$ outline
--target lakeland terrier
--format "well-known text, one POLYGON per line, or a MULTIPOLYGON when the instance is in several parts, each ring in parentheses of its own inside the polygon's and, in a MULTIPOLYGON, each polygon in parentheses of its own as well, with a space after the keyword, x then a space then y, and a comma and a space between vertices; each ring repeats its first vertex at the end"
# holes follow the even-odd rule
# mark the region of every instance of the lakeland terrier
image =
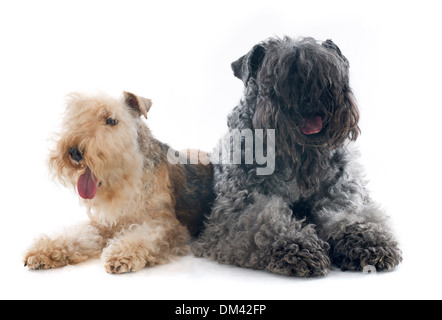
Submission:
POLYGON ((74 93, 69 96, 62 132, 55 149, 50 153, 49 166, 54 175, 65 185, 70 185, 76 188, 83 204, 87 206, 90 222, 69 228, 54 238, 43 236, 32 245, 25 256, 25 266, 31 269, 48 269, 79 263, 91 258, 100 256, 108 273, 125 273, 139 270, 147 266, 168 263, 173 257, 188 254, 190 235, 196 236, 203 224, 203 216, 208 213, 213 199, 212 184, 212 168, 208 161, 203 161, 204 153, 197 152, 199 161, 194 159, 187 166, 181 163, 173 164, 167 161, 170 148, 153 137, 149 129, 140 116, 146 117, 152 103, 147 99, 125 91, 121 100, 104 95, 89 95, 74 93))

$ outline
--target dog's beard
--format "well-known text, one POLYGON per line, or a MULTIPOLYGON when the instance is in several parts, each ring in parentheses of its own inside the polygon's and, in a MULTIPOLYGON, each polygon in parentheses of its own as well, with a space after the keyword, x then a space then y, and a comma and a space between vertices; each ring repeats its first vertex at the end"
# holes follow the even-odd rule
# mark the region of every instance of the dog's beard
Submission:
POLYGON ((290 174, 287 180, 296 179, 299 186, 306 194, 319 189, 319 182, 320 172, 327 168, 331 155, 330 151, 339 148, 348 140, 355 140, 359 133, 359 128, 357 127, 358 111, 351 98, 331 112, 332 111, 325 109, 304 117, 299 111, 283 107, 274 100, 263 97, 258 99, 253 120, 254 128, 276 129, 276 155, 281 167, 289 169, 290 174))

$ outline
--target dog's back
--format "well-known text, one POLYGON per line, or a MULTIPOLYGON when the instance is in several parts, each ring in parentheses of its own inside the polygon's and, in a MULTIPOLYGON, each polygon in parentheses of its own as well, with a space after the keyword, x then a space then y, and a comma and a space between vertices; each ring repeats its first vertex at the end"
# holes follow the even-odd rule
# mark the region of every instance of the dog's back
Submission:
POLYGON ((191 235, 195 237, 199 234, 203 227, 204 218, 209 215, 215 196, 213 189, 213 167, 206 155, 202 151, 194 152, 187 150, 187 164, 170 164, 170 173, 171 187, 173 188, 176 202, 175 210, 177 218, 189 231, 191 235), (192 157, 198 155, 198 159, 191 159, 192 157))

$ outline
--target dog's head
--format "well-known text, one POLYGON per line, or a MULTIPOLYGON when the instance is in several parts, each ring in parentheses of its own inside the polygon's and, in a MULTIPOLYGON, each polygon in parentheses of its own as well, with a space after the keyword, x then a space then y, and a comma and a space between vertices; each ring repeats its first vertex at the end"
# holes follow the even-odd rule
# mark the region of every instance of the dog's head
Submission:
POLYGON ((147 113, 151 106, 151 101, 124 91, 122 99, 116 99, 103 94, 91 95, 73 93, 68 96, 67 106, 62 126, 62 130, 57 139, 56 146, 51 152, 49 160, 49 165, 54 175, 64 184, 69 184, 75 187, 82 198, 86 200, 98 198, 111 202, 117 193, 123 195, 126 189, 135 181, 134 176, 141 177, 142 160, 139 150, 138 139, 138 127, 143 125, 140 116, 144 115, 147 119, 147 113))
POLYGON ((231 64, 236 77, 242 80, 246 86, 256 85, 258 90, 255 112, 253 122, 255 128, 277 129, 277 134, 287 140, 288 148, 294 145, 301 145, 305 147, 313 147, 326 146, 333 148, 339 146, 347 139, 355 140, 359 133, 358 123, 359 115, 349 84, 349 62, 342 54, 339 48, 330 40, 320 43, 311 38, 296 40, 287 38, 281 39, 271 39, 257 45, 246 55, 231 64))
POLYGON ((247 88, 246 93, 254 93, 253 97, 248 97, 247 101, 254 101, 253 126, 257 129, 276 129, 276 153, 298 164, 298 172, 293 172, 304 182, 308 180, 315 174, 308 168, 313 166, 313 160, 318 160, 320 156, 340 146, 347 140, 356 140, 360 132, 358 127, 359 113, 349 85, 349 62, 342 54, 340 49, 330 40, 321 43, 311 38, 304 38, 296 40, 286 37, 282 39, 270 39, 253 47, 249 53, 232 63, 232 68, 236 77, 242 80, 247 88))

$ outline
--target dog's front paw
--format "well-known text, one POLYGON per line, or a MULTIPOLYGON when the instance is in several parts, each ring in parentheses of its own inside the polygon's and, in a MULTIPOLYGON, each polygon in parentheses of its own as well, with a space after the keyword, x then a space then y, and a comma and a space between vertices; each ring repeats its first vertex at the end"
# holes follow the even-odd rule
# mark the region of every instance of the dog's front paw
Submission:
POLYGON ((132 257, 127 257, 123 258, 112 258, 106 261, 105 264, 105 268, 106 272, 113 274, 120 274, 132 272, 142 269, 145 266, 146 262, 136 258, 132 257))
POLYGON ((36 241, 26 254, 24 260, 24 266, 30 269, 35 270, 50 269, 65 266, 68 264, 67 252, 61 248, 57 247, 53 241, 46 237, 44 237, 36 241))
POLYGON ((392 271, 402 260, 402 254, 397 242, 390 233, 383 230, 381 226, 373 223, 368 223, 364 224, 356 224, 346 227, 344 231, 334 239, 333 252, 332 256, 333 262, 343 270, 362 271, 364 267, 371 266, 375 267, 377 271, 392 271))
POLYGON ((120 274, 138 271, 139 270, 145 267, 147 263, 145 259, 138 253, 115 246, 109 246, 103 253, 102 260, 104 261, 105 267, 106 272, 113 274, 120 274))
POLYGON ((282 239, 274 244, 274 250, 271 256, 270 264, 267 268, 269 271, 291 276, 304 277, 319 277, 327 275, 331 270, 331 262, 328 253, 330 247, 328 243, 320 239, 317 235, 312 224, 305 227, 291 239, 282 239))

